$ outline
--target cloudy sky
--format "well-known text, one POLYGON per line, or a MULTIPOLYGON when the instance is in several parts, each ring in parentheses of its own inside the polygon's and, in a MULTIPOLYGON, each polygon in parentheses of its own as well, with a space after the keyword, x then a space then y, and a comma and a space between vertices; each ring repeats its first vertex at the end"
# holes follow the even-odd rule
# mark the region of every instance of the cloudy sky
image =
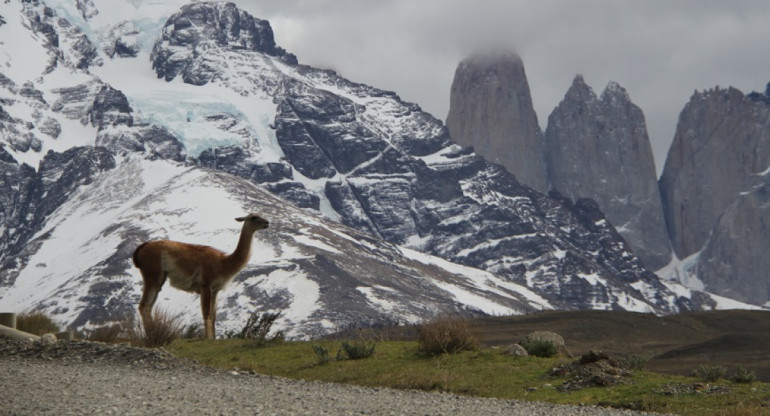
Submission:
POLYGON ((733 86, 744 92, 763 91, 770 78, 770 0, 580 0, 281 0, 239 0, 240 6, 257 16, 271 21, 278 44, 297 55, 301 63, 335 70, 349 79, 396 92, 405 100, 415 102, 443 121, 448 113, 450 88, 457 63, 478 48, 494 46, 516 51, 523 59, 541 128, 545 129, 548 116, 563 97, 576 74, 580 73, 598 95, 610 81, 616 81, 628 91, 631 98, 645 113, 657 167, 660 172, 675 131, 678 114, 695 90, 733 86))

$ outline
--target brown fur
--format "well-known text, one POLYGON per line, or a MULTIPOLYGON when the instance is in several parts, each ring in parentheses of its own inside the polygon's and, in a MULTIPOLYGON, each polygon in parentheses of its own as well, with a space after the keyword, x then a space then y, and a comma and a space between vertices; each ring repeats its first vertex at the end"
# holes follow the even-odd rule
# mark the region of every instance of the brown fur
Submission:
POLYGON ((206 337, 213 339, 215 335, 216 299, 218 293, 248 262, 253 235, 257 230, 266 229, 270 223, 255 214, 235 219, 244 223, 236 250, 229 255, 209 246, 190 244, 167 240, 161 240, 146 242, 138 246, 133 255, 133 264, 140 269, 144 284, 143 294, 139 306, 139 311, 146 329, 151 318, 151 312, 159 292, 167 279, 173 287, 186 291, 200 294, 202 311, 206 337))

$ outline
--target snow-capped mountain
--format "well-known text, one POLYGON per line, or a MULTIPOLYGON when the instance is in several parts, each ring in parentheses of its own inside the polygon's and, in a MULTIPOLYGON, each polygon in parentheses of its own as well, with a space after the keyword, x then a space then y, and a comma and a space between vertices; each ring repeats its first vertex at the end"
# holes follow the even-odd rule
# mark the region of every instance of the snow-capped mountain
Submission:
MULTIPOLYGON (((238 328, 253 310, 284 310, 279 326, 293 336, 309 336, 352 325, 392 322, 415 322, 441 312, 504 314, 547 308, 602 308, 662 313, 732 305, 729 301, 661 282, 642 266, 592 200, 570 201, 543 195, 518 183, 511 174, 452 142, 441 122, 393 93, 348 81, 335 73, 298 64, 297 58, 275 44, 269 23, 240 10, 232 3, 191 3, 171 12, 171 2, 55 1, 3 2, 0 15, 0 309, 16 311, 42 308, 76 329, 133 314, 142 282, 129 260, 134 247, 146 239, 169 238, 227 248, 236 246, 238 227, 232 218, 253 210, 270 219, 271 229, 258 233, 251 263, 220 296, 219 328, 238 328)), ((196 297, 166 287, 158 303, 196 322, 199 318, 196 297)))
MULTIPOLYGON (((133 314, 140 292, 140 279, 128 260, 140 241, 162 238, 205 243, 227 250, 234 250, 240 228, 234 217, 253 210, 270 219, 271 228, 256 235, 251 262, 222 293, 219 300, 219 316, 223 330, 240 328, 253 310, 283 310, 279 324, 292 336, 315 335, 350 326, 388 322, 416 322, 439 313, 476 313, 509 314, 550 307, 549 302, 528 289, 479 270, 468 268, 410 250, 398 247, 294 207, 251 182, 224 173, 162 161, 154 161, 131 155, 116 158, 104 153, 108 162, 90 184, 80 186, 46 219, 44 227, 29 240, 35 248, 11 286, 3 289, 3 309, 22 310, 33 305, 76 327, 133 314)), ((199 302, 196 296, 167 287, 161 292, 158 306, 183 314, 187 322, 200 322, 199 302)))

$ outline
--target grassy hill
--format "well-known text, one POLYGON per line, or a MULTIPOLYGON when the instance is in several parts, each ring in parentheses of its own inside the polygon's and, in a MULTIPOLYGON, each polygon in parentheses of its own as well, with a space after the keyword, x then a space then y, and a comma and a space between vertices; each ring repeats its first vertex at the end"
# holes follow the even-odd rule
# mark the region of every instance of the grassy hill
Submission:
MULTIPOLYGON (((479 350, 433 356, 420 354, 416 340, 417 327, 411 326, 351 330, 328 339, 302 342, 278 342, 260 346, 248 340, 178 340, 167 348, 176 355, 195 359, 206 365, 286 377, 383 387, 431 390, 479 396, 573 404, 590 404, 622 408, 689 415, 770 415, 770 384, 762 382, 740 383, 728 378, 739 367, 747 368, 766 381, 770 376, 770 330, 770 312, 742 311, 699 312, 661 317, 639 313, 596 311, 572 311, 568 312, 545 312, 513 317, 493 317, 473 320, 473 328, 483 347, 479 350), (619 383, 568 389, 563 386, 576 382, 575 373, 564 373, 555 370, 578 365, 576 358, 591 350, 600 350, 616 357, 633 355, 649 357, 644 369, 637 368, 617 378, 619 383), (563 336, 568 352, 574 357, 512 357, 499 348, 521 340, 532 331, 553 331, 563 336), (362 338, 377 339, 375 353, 369 358, 351 359, 339 354, 345 341, 364 342, 362 338), (691 376, 697 366, 726 367, 729 374, 714 381, 691 376), (328 359, 320 359, 318 348, 328 351, 328 359)), ((610 367, 605 376, 615 374, 610 367)))
MULTIPOLYGON (((485 347, 503 346, 520 341, 528 334, 535 331, 551 331, 563 336, 568 351, 575 356, 594 350, 623 355, 634 354, 649 358, 647 369, 668 374, 690 375, 693 369, 701 365, 718 365, 730 368, 743 367, 754 370, 760 380, 770 382, 770 311, 729 310, 723 311, 695 312, 663 316, 621 311, 588 311, 548 311, 519 316, 479 318, 473 321, 474 330, 485 347)), ((379 338, 394 340, 415 340, 417 327, 401 327, 380 328, 373 331, 379 338)), ((357 331, 348 331, 333 336, 340 339, 355 337, 357 331)))
POLYGON ((755 371, 760 380, 770 381, 770 312, 762 311, 730 310, 725 311, 695 312, 664 316, 618 311, 596 311, 542 312, 524 316, 483 318, 474 322, 477 333, 484 344, 489 346, 504 345, 521 340, 527 334, 536 330, 545 330, 557 333, 564 338, 567 349, 576 356, 590 350, 599 350, 609 353, 644 355, 651 358, 645 368, 662 373, 689 375, 698 365, 719 365, 731 368, 741 366, 755 371))

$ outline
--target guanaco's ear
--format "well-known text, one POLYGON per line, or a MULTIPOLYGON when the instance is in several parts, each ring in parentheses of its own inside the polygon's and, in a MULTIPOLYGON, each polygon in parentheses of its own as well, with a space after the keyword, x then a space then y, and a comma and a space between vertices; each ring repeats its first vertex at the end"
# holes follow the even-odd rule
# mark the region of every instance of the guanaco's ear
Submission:
POLYGON ((234 219, 237 220, 235 221, 242 222, 244 221, 248 218, 246 217, 239 217, 234 219))

